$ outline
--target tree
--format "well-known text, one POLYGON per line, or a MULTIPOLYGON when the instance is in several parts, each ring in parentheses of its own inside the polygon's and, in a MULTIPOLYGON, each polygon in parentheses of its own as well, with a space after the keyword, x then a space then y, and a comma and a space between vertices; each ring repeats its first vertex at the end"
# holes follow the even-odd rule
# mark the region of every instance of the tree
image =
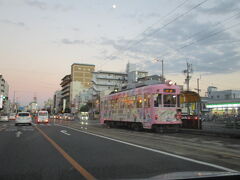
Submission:
POLYGON ((80 112, 88 112, 89 110, 89 106, 88 105, 84 105, 80 108, 80 112))

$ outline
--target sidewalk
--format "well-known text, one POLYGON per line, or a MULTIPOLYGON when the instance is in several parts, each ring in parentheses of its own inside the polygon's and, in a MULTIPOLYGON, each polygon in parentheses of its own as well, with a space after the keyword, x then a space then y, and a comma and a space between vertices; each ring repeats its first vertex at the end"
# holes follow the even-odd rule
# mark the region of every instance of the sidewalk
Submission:
POLYGON ((231 128, 227 127, 226 126, 225 124, 221 124, 212 122, 203 122, 201 130, 197 129, 182 129, 181 131, 183 132, 197 134, 205 135, 209 135, 225 137, 240 138, 240 129, 235 128, 231 128))

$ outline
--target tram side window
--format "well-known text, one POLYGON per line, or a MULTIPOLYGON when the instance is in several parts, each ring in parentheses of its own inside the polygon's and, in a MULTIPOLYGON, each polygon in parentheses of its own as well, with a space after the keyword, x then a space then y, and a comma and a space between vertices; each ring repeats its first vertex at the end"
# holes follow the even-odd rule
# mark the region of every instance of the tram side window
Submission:
POLYGON ((180 95, 177 95, 177 107, 180 107, 180 95))
POLYGON ((136 107, 136 103, 135 96, 133 96, 129 99, 131 99, 131 103, 130 108, 135 108, 136 107))
POLYGON ((160 107, 160 106, 162 103, 161 98, 162 100, 162 94, 155 94, 154 97, 154 107, 160 107))
POLYGON ((172 95, 168 94, 169 95, 164 95, 163 101, 164 103, 164 107, 176 107, 176 95, 172 95))
POLYGON ((142 108, 142 106, 143 100, 141 96, 138 96, 137 99, 137 108, 142 108))
POLYGON ((149 95, 145 94, 144 97, 144 107, 146 108, 150 108, 150 105, 151 95, 149 95))

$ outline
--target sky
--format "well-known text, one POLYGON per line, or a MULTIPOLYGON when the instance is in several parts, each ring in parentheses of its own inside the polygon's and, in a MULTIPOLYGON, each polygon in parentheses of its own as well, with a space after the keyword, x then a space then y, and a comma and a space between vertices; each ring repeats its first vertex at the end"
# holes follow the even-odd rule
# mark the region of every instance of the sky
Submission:
POLYGON ((7 81, 10 87, 10 100, 15 90, 16 99, 22 104, 28 104, 36 95, 40 104, 48 98, 52 98, 55 91, 60 89, 61 78, 70 73, 70 67, 72 63, 87 63, 96 65, 96 70, 125 71, 126 62, 137 64, 138 69, 147 71, 151 74, 161 74, 161 64, 154 59, 164 60, 164 76, 179 84, 184 84, 185 77, 183 73, 187 62, 192 63, 193 71, 190 86, 192 90, 197 87, 196 81, 199 77, 201 95, 204 95, 208 86, 217 86, 220 90, 231 89, 240 89, 240 1, 232 0, 112 0, 0 0, 0 72, 7 81))

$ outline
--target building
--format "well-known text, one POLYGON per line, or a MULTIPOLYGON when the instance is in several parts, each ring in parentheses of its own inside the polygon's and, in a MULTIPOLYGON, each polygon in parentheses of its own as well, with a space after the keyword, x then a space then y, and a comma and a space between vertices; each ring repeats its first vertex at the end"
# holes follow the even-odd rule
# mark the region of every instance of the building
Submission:
POLYGON ((96 95, 101 92, 105 91, 110 93, 110 92, 114 90, 114 88, 118 88, 126 84, 127 82, 127 73, 116 72, 106 71, 96 71, 98 72, 93 72, 93 77, 92 81, 93 83, 92 90, 93 88, 93 95, 96 95))
POLYGON ((139 83, 146 81, 157 81, 163 83, 165 83, 165 78, 161 77, 163 76, 156 75, 152 75, 150 76, 146 76, 139 78, 138 77, 138 82, 141 82, 139 83))
POLYGON ((148 76, 148 72, 144 71, 139 71, 135 70, 135 71, 128 72, 128 76, 127 74, 128 80, 128 84, 137 83, 139 79, 143 78, 147 76, 148 76))
POLYGON ((7 82, 3 77, 3 75, 0 75, 0 109, 1 113, 9 113, 10 109, 10 103, 8 98, 9 94, 9 86, 7 82))
POLYGON ((67 75, 63 77, 61 81, 61 84, 60 84, 62 88, 61 90, 61 94, 60 107, 61 111, 64 112, 66 111, 70 112, 70 89, 71 79, 71 75, 67 75))
POLYGON ((53 99, 49 98, 48 100, 44 102, 44 109, 47 110, 51 115, 53 111, 53 99))
POLYGON ((74 63, 71 67, 71 75, 70 96, 71 112, 74 113, 78 112, 80 107, 80 95, 85 93, 92 85, 93 72, 95 71, 95 65, 91 64, 74 63))
POLYGON ((57 113, 61 112, 60 105, 62 95, 61 97, 61 91, 57 91, 54 93, 53 102, 53 113, 57 114, 57 113))
POLYGON ((223 100, 227 100, 236 99, 240 98, 240 90, 225 90, 219 91, 218 92, 217 87, 210 86, 209 88, 208 86, 208 98, 216 100, 220 99, 223 100))
POLYGON ((216 88, 218 87, 210 86, 209 85, 207 95, 208 93, 208 98, 206 102, 206 108, 208 108, 212 114, 240 114, 240 90, 222 90, 220 91, 216 88))
POLYGON ((29 112, 33 113, 37 113, 37 112, 39 109, 37 102, 37 97, 35 97, 37 96, 33 97, 33 101, 29 103, 29 105, 25 108, 27 108, 29 112))
POLYGON ((33 113, 37 113, 38 109, 38 105, 37 102, 33 101, 34 102, 30 102, 27 108, 29 112, 33 113))

